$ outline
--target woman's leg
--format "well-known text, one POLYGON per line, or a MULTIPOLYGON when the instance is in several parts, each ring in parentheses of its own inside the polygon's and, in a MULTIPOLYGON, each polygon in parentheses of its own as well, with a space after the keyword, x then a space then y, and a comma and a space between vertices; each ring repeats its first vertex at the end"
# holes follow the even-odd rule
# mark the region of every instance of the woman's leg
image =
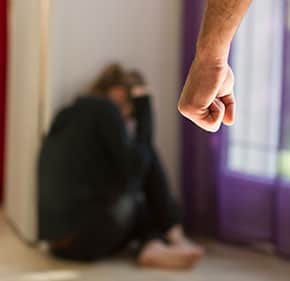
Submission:
POLYGON ((86 229, 82 231, 73 239, 67 243, 64 240, 64 243, 51 243, 51 247, 50 251, 52 255, 58 258, 74 261, 85 262, 91 262, 104 259, 112 256, 116 254, 124 248, 129 240, 125 239, 121 241, 116 237, 118 232, 111 233, 107 233, 109 239, 105 239, 105 236, 100 232, 104 232, 102 228, 97 229, 86 229), (115 242, 110 238, 114 235, 116 241, 115 242))
POLYGON ((81 228, 72 235, 68 235, 60 241, 55 241, 51 243, 51 250, 52 254, 60 258, 78 261, 90 261, 99 260, 115 254, 124 247, 130 238, 133 226, 133 216, 131 217, 132 212, 130 209, 131 201, 130 194, 123 193, 118 200, 112 204, 97 203, 98 207, 91 215, 90 224, 83 225, 81 228))
POLYGON ((200 260, 204 253, 203 249, 189 240, 185 235, 181 223, 181 216, 179 207, 173 194, 169 187, 166 176, 158 156, 152 148, 152 160, 142 186, 145 197, 145 207, 143 211, 143 218, 147 216, 147 220, 139 230, 143 231, 143 238, 147 233, 147 241, 139 255, 138 260, 141 265, 171 268, 183 268, 190 267, 195 263, 200 260))
POLYGON ((171 191, 168 183, 167 178, 160 160, 157 154, 152 147, 152 154, 151 161, 146 174, 143 181, 142 187, 142 191, 145 197, 145 203, 149 213, 152 214, 154 227, 163 233, 165 233, 175 225, 181 224, 181 212, 176 199, 171 191))
POLYGON ((184 269, 192 267, 196 259, 194 254, 192 250, 184 247, 178 247, 170 245, 165 238, 166 235, 158 228, 154 222, 154 215, 148 208, 144 201, 142 205, 140 202, 138 209, 136 211, 136 219, 135 230, 131 238, 137 239, 140 243, 140 247, 137 253, 137 262, 140 266, 160 268, 167 269, 184 269))

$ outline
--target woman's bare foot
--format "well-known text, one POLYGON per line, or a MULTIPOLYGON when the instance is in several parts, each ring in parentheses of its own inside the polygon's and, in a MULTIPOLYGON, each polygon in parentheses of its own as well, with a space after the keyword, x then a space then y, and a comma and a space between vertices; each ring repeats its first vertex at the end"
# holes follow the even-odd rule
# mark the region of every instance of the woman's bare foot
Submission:
POLYGON ((176 246, 166 245, 163 241, 159 240, 152 240, 146 244, 141 252, 138 257, 137 261, 139 265, 147 267, 152 267, 157 268, 177 270, 184 269, 188 269, 192 267, 195 263, 196 257, 192 250, 185 248, 176 246))
POLYGON ((167 236, 168 241, 173 245, 180 248, 187 249, 188 251, 192 251, 193 255, 195 256, 195 260, 196 262, 200 260, 204 255, 204 248, 199 245, 193 242, 188 238, 186 236, 182 228, 182 226, 178 225, 176 225, 168 232, 166 238, 167 236))

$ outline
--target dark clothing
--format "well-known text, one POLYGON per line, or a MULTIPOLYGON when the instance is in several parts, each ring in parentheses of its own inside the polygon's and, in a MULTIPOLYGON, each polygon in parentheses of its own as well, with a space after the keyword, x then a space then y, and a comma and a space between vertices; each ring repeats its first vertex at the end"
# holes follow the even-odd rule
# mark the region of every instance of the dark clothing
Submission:
MULTIPOLYGON (((140 191, 139 198, 135 198, 135 203, 133 211, 127 223, 116 223, 116 217, 105 217, 103 213, 99 213, 95 215, 91 224, 80 231, 77 237, 73 241, 68 248, 53 250, 52 253, 56 256, 61 258, 82 261, 92 261, 104 258, 119 252, 131 241, 135 240, 140 242, 141 246, 147 241, 156 238, 161 239, 165 239, 164 234, 173 226, 180 223, 180 220, 176 206, 168 190, 168 186, 164 183, 165 178, 158 159, 154 157, 155 158, 150 167, 142 183, 135 182, 134 188, 140 191)), ((129 200, 134 200, 133 193, 129 191, 123 194, 123 200, 120 207, 129 200)))
POLYGON ((137 128, 134 140, 129 141, 124 122, 116 106, 107 100, 90 96, 86 96, 78 99, 74 104, 60 112, 56 117, 49 132, 44 141, 40 155, 38 169, 39 203, 39 239, 53 241, 61 239, 72 234, 76 236, 70 248, 57 254, 64 257, 74 259, 89 260, 108 255, 137 233, 136 228, 140 229, 140 220, 145 222, 149 216, 153 221, 137 236, 141 239, 145 239, 154 232, 163 232, 179 221, 175 202, 169 191, 164 172, 152 144, 152 117, 149 97, 135 98, 134 105, 137 128), (145 208, 142 218, 139 216, 145 208))

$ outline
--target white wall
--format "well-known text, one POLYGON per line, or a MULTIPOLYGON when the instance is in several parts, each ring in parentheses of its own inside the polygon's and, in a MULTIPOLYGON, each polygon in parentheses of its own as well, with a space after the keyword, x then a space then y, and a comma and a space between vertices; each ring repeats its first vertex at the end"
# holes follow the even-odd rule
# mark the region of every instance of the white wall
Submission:
POLYGON ((180 83, 179 79, 180 37, 181 5, 182 1, 170 0, 52 0, 52 11, 53 19, 51 29, 51 76, 52 86, 51 90, 53 94, 52 107, 55 110, 68 101, 84 88, 94 79, 100 68, 109 62, 118 61, 129 67, 135 67, 143 70, 152 86, 155 102, 157 129, 157 142, 175 188, 178 182, 179 158, 179 141, 178 116, 176 108, 176 101, 180 83))

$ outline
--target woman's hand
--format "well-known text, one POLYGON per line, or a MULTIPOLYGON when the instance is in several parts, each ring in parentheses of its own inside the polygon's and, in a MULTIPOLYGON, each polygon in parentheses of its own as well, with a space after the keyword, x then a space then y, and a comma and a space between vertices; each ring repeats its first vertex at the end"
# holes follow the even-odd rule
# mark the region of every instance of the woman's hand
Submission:
POLYGON ((145 85, 141 85, 139 86, 134 86, 132 89, 131 94, 132 92, 132 97, 135 98, 139 97, 146 96, 150 93, 149 92, 146 86, 145 85))
POLYGON ((192 65, 178 104, 178 108, 182 115, 183 115, 200 127, 207 131, 212 132, 218 131, 222 123, 226 125, 231 125, 234 123, 235 115, 235 100, 233 92, 234 82, 234 76, 231 68, 227 62, 223 63, 214 63, 202 62, 196 57, 192 65))
POLYGON ((134 70, 129 72, 128 71, 127 78, 128 84, 130 85, 131 89, 131 95, 133 98, 145 96, 149 93, 147 85, 146 80, 142 74, 142 73, 136 70, 134 70))

